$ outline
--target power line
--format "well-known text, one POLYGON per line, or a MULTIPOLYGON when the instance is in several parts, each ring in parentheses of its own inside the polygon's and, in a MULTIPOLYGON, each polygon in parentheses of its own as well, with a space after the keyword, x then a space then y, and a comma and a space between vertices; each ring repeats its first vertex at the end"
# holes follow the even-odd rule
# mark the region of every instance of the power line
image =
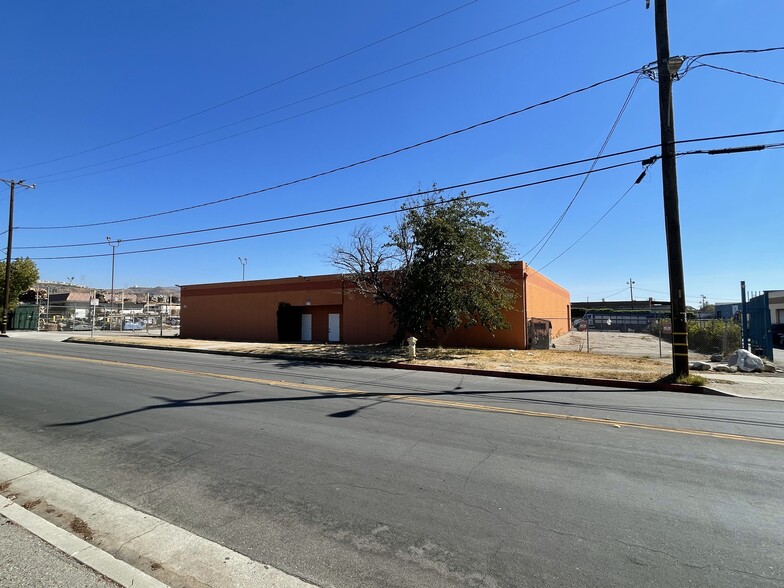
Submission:
MULTIPOLYGON (((125 239, 126 242, 132 242, 187 235, 288 220, 379 204, 411 197, 411 193, 313 211, 228 225, 164 234, 125 239)), ((445 191, 464 188, 476 185, 553 170, 589 162, 631 154, 658 147, 654 144, 584 159, 570 161, 522 171, 471 181, 419 192, 417 195, 423 195, 439 191, 445 191)), ((30 246, 16 247, 23 250, 64 248, 103 245, 104 241, 94 242, 56 245, 30 246)), ((694 150, 681 155, 704 154, 715 154, 726 150, 694 150)), ((727 138, 729 136, 688 139, 680 142, 687 143, 727 138)), ((758 147, 775 148, 783 144, 772 144, 758 147)), ((744 136, 769 133, 769 131, 754 133, 743 133, 744 136)), ((640 182, 645 174, 645 169, 635 182, 640 182)), ((780 130, 771 132, 784 132, 784 128, 780 130)), ((747 150, 749 147, 735 148, 747 150)), ((651 158, 642 161, 647 163, 651 158)), ((24 227, 14 227, 19 230, 24 227)))
MULTIPOLYGON (((583 178, 577 190, 564 210, 556 221, 540 241, 541 245, 529 263, 532 263, 541 252, 550 240, 558 228, 587 183, 588 178, 599 160, 597 159, 592 163, 587 174, 583 178)), ((603 143, 598 152, 597 157, 601 157, 619 124, 622 117, 625 112, 642 77, 642 74, 638 74, 623 103, 603 143)), ((531 250, 522 256, 525 258, 531 250)))
POLYGON ((741 71, 706 63, 699 60, 695 61, 700 64, 700 66, 731 73, 739 75, 780 85, 784 85, 784 81, 777 80, 741 71))
MULTIPOLYGON (((397 209, 387 211, 321 223, 261 233, 194 243, 176 245, 117 253, 117 255, 127 255, 162 251, 225 243, 267 236, 277 235, 330 226, 396 214, 401 211, 397 209)), ((470 195, 463 195, 444 200, 449 202, 493 195, 581 176, 589 172, 583 171, 552 178, 492 190, 470 195)), ((32 258, 36 260, 52 260, 94 258, 106 257, 112 254, 105 254, 45 257, 32 258)), ((616 169, 640 163, 644 160, 633 160, 594 169, 592 173, 616 169)), ((424 204, 409 207, 413 209, 421 208, 428 205, 424 204)))
MULTIPOLYGON (((527 36, 434 68, 381 86, 352 96, 255 127, 168 153, 113 167, 88 173, 51 180, 47 183, 52 183, 71 180, 118 170, 169 157, 234 138, 286 122, 348 102, 430 74, 488 54, 543 34, 591 17, 631 1, 623 0, 615 4, 527 36)), ((59 172, 39 177, 43 178, 67 173, 123 159, 154 150, 159 148, 156 147, 130 155, 99 163, 59 172)), ((213 131, 207 131, 187 138, 172 142, 166 145, 179 143, 213 131)))
POLYGON ((773 47, 754 49, 743 49, 719 51, 703 53, 693 56, 694 58, 699 59, 705 57, 744 54, 755 54, 771 52, 784 51, 784 46, 775 46, 773 47))
POLYGON ((438 15, 389 35, 365 45, 285 77, 261 87, 242 94, 201 110, 171 121, 125 137, 78 152, 25 166, 2 171, 16 171, 30 168, 67 159, 131 140, 153 132, 201 115, 292 80, 382 43, 421 27, 478 2, 480 0, 470 0, 470 1, 438 15))
POLYGON ((579 237, 560 253, 543 266, 534 271, 534 273, 539 273, 556 261, 570 250, 586 236, 613 211, 627 195, 640 183, 647 173, 648 169, 655 163, 655 160, 644 165, 643 171, 633 183, 628 188, 610 207, 604 214, 600 217, 579 237))
MULTIPOLYGON (((546 268, 570 250, 598 225, 632 190, 632 189, 642 181, 646 175, 648 170, 659 158, 659 156, 655 156, 643 161, 644 170, 629 187, 592 226, 560 253, 546 264, 537 270, 533 270, 531 275, 542 272, 546 268)), ((684 156, 702 154, 707 154, 712 155, 744 152, 761 150, 769 148, 776 148, 784 146, 784 142, 779 144, 759 145, 723 149, 703 150, 695 150, 678 153, 678 156, 684 156)), ((642 287, 637 289, 644 290, 642 287)))
MULTIPOLYGON (((231 242, 267 236, 277 235, 330 226, 396 214, 400 212, 396 209, 387 211, 343 219, 267 232, 193 243, 168 246, 123 252, 117 255, 126 255, 164 251, 231 242)), ((579 172, 517 185, 500 188, 471 195, 464 194, 453 198, 446 199, 445 202, 449 202, 499 194, 515 190, 551 183, 585 175, 620 168, 639 163, 649 167, 656 159, 657 155, 650 158, 628 161, 586 171, 579 172)), ((35 260, 53 260, 107 257, 112 254, 97 254, 93 255, 60 256, 31 258, 35 260)), ((702 154, 708 151, 696 151, 679 154, 684 155, 702 154)), ((410 206, 410 210, 421 208, 428 204, 410 206)), ((645 174, 646 168, 635 183, 639 183, 645 174)), ((393 197, 392 199, 406 198, 410 195, 399 197, 393 197)), ((214 229, 225 228, 231 228, 227 226, 214 229)), ((348 206, 356 207, 362 204, 348 206)), ((318 214, 319 212, 307 213, 318 214)))
MULTIPOLYGON (((295 219, 364 207, 409 198, 413 194, 404 194, 318 210, 233 224, 169 233, 124 239, 125 242, 135 242, 203 233, 295 219)), ((595 163, 603 159, 626 155, 655 147, 655 144, 642 147, 609 154, 603 154, 590 158, 566 162, 455 184, 418 192, 416 197, 437 192, 456 190, 478 185, 552 170, 590 162, 595 163)), ((783 145, 773 144, 771 145, 759 145, 720 149, 696 150, 680 153, 681 156, 700 154, 716 154, 756 150, 783 145)), ((81 247, 104 245, 104 241, 51 245, 23 246, 16 249, 29 250, 81 247)), ((656 156, 643 160, 644 170, 635 181, 634 185, 640 183, 646 174, 647 170, 656 160, 656 156)), ((611 211, 607 211, 601 220, 611 211)), ((628 190, 621 199, 630 191, 628 190)))
POLYGON ((253 195, 267 192, 294 185, 343 171, 408 151, 477 129, 523 113, 531 110, 551 104, 639 72, 639 70, 634 70, 618 75, 534 104, 425 140, 413 144, 332 169, 260 189, 195 205, 154 213, 121 219, 73 225, 26 227, 20 229, 35 230, 64 229, 82 228, 129 222, 183 212, 247 197, 253 195))
POLYGON ((610 298, 619 294, 626 291, 627 288, 625 286, 624 288, 618 291, 611 294, 606 295, 601 297, 603 300, 603 302, 605 298, 610 298))
MULTIPOLYGON (((714 67, 699 61, 705 57, 751 54, 756 54, 772 52, 784 51, 784 46, 758 49, 745 49, 722 51, 712 52, 699 54, 692 56, 686 57, 681 73, 677 74, 677 79, 681 79, 693 69, 701 67, 714 67)), ((655 79, 656 72, 650 67, 655 64, 650 64, 645 68, 647 75, 652 75, 655 79)))
MULTIPOLYGON (((395 201, 434 193, 466 188, 473 186, 552 170, 607 158, 615 157, 652 148, 656 146, 646 146, 631 150, 585 159, 562 163, 476 180, 420 191, 415 194, 409 193, 351 204, 312 211, 227 225, 185 231, 172 233, 124 239, 125 243, 140 241, 189 235, 219 230, 223 230, 293 219, 341 211, 395 201)), ((27 250, 65 248, 104 245, 104 241, 53 245, 25 246, 16 248, 27 250)))
MULTIPOLYGON (((562 256, 581 240, 613 210, 643 178, 653 161, 644 170, 643 172, 618 200, 582 235, 569 246, 554 258, 538 270, 534 270, 534 274, 540 272, 562 256)), ((575 196, 566 208, 555 224, 544 236, 550 235, 551 236, 566 214, 580 191, 587 181, 588 175, 585 175, 583 181, 575 196)), ((782 50, 784 47, 755 50, 741 50, 721 52, 702 55, 724 55, 738 53, 756 53, 782 50)), ((638 77, 614 125, 604 144, 608 141, 627 105, 641 76, 638 77)), ((711 67, 745 75, 778 83, 782 83, 772 80, 738 72, 725 68, 715 67, 698 61, 697 56, 692 60, 699 63, 704 66, 711 67)), ((705 153, 710 154, 718 154, 723 150, 696 150, 683 153, 679 156, 705 153)), ((773 144, 764 146, 753 146, 744 150, 756 149, 758 147, 761 149, 768 148, 779 148, 784 147, 782 144, 773 144)), ((531 260, 531 263, 539 254, 547 243, 546 241, 531 260)), ((543 238, 522 257, 524 257, 540 244, 543 238)), ((676 143, 682 143, 688 141, 676 141, 676 143)), ((599 153, 601 155, 604 145, 599 153)))
MULTIPOLYGON (((91 164, 42 175, 36 176, 39 181, 43 179, 92 168, 126 159, 175 145, 247 122, 336 92, 386 74, 488 37, 562 9, 581 1, 573 0, 568 3, 516 22, 490 32, 378 72, 286 104, 219 126, 182 138, 128 154, 91 164)), ((238 136, 259 130, 333 106, 368 94, 365 92, 353 97, 288 117, 231 135, 169 154, 162 155, 164 157, 238 136)), ((94 173, 102 173, 127 166, 121 166, 105 170, 100 170, 94 173)), ((390 87, 389 84, 371 91, 371 93, 390 87)), ((129 164, 134 165, 156 159, 152 158, 129 164)), ((394 85, 413 79, 407 78, 390 84, 394 85)), ((74 178, 63 178, 49 182, 69 180, 74 178)), ((441 68, 423 73, 419 75, 425 75, 441 68)), ((83 177, 88 174, 83 174, 75 177, 83 177)))

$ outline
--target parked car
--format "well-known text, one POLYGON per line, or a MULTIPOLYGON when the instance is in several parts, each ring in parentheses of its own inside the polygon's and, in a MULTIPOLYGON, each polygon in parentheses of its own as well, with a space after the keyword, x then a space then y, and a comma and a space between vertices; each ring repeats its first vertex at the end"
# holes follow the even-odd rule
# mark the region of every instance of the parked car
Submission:
POLYGON ((123 323, 122 330, 127 331, 143 330, 146 326, 141 322, 131 321, 127 321, 123 323))

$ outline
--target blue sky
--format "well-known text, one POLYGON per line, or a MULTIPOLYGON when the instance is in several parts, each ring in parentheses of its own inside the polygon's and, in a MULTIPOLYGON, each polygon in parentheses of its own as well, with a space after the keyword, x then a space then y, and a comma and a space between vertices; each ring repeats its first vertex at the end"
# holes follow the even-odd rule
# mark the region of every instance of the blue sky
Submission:
MULTIPOLYGON (((643 0, 558 0, 533 3, 509 0, 354 1, 114 2, 83 0, 79 2, 21 2, 5 5, 2 65, 0 177, 38 183, 35 191, 17 191, 13 254, 36 258, 43 278, 109 287, 111 262, 106 236, 125 241, 117 249, 116 287, 184 284, 239 280, 243 269, 237 257, 247 258, 247 280, 333 272, 326 258, 331 245, 351 233, 354 223, 196 247, 129 255, 131 251, 236 237, 394 210, 395 202, 335 213, 179 237, 133 242, 129 239, 272 218, 410 193, 436 183, 443 187, 597 155, 636 78, 629 76, 581 94, 425 146, 313 180, 211 206, 136 221, 67 229, 45 227, 92 224, 143 216, 217 200, 302 178, 423 141, 636 69, 655 60, 654 15, 643 0), (31 247, 95 242, 95 246, 37 249, 31 247), (41 259, 73 255, 105 256, 80 259, 41 259)), ((668 287, 660 170, 658 164, 587 236, 551 264, 629 188, 642 170, 638 164, 592 175, 544 249, 528 253, 560 216, 580 185, 581 177, 486 197, 517 255, 572 292, 572 300, 627 299, 627 279, 635 280, 635 298, 667 298, 668 287)), ((740 279, 752 290, 784 288, 782 241, 784 149, 741 154, 680 157, 678 167, 687 304, 738 300, 740 279)), ((677 139, 685 139, 784 128, 784 86, 706 67, 694 68, 674 85, 677 139)), ((671 53, 692 56, 708 52, 780 46, 784 7, 780 0, 669 0, 671 53)), ((607 153, 653 144, 659 140, 657 84, 643 77, 606 148, 607 153)), ((784 81, 784 52, 706 57, 704 63, 784 81)), ((472 193, 588 170, 586 165, 477 186, 472 193)), ((784 142, 780 134, 684 146, 683 149, 784 142)), ((606 162, 619 163, 656 153, 652 150, 606 162)), ((369 221, 380 228, 394 221, 390 215, 369 221)), ((8 191, 0 192, 0 211, 8 207, 8 191)))

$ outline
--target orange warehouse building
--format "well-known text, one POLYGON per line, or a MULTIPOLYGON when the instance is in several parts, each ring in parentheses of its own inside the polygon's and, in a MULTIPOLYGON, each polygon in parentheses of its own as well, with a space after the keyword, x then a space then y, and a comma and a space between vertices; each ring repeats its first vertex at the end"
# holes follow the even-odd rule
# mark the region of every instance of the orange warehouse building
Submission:
MULTIPOLYGON (((181 286, 181 337, 188 338, 268 342, 312 341, 356 344, 388 342, 395 334, 390 306, 378 304, 351 291, 351 284, 340 275, 316 276, 181 286)), ((507 270, 518 293, 516 305, 505 314, 511 328, 490 333, 480 326, 448 332, 443 342, 447 346, 523 349, 536 345, 535 326, 550 323, 552 338, 564 333, 570 329, 570 300, 568 291, 519 262, 513 262, 507 270)))

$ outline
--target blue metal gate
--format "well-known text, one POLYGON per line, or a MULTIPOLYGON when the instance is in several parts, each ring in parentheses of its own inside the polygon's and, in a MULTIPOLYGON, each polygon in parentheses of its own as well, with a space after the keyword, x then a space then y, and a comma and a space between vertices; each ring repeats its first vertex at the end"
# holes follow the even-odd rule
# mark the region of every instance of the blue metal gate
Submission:
POLYGON ((773 349, 771 331, 771 322, 768 292, 763 293, 750 299, 748 302, 747 309, 749 317, 749 324, 748 328, 751 350, 753 353, 762 355, 772 360, 773 356, 773 349))

